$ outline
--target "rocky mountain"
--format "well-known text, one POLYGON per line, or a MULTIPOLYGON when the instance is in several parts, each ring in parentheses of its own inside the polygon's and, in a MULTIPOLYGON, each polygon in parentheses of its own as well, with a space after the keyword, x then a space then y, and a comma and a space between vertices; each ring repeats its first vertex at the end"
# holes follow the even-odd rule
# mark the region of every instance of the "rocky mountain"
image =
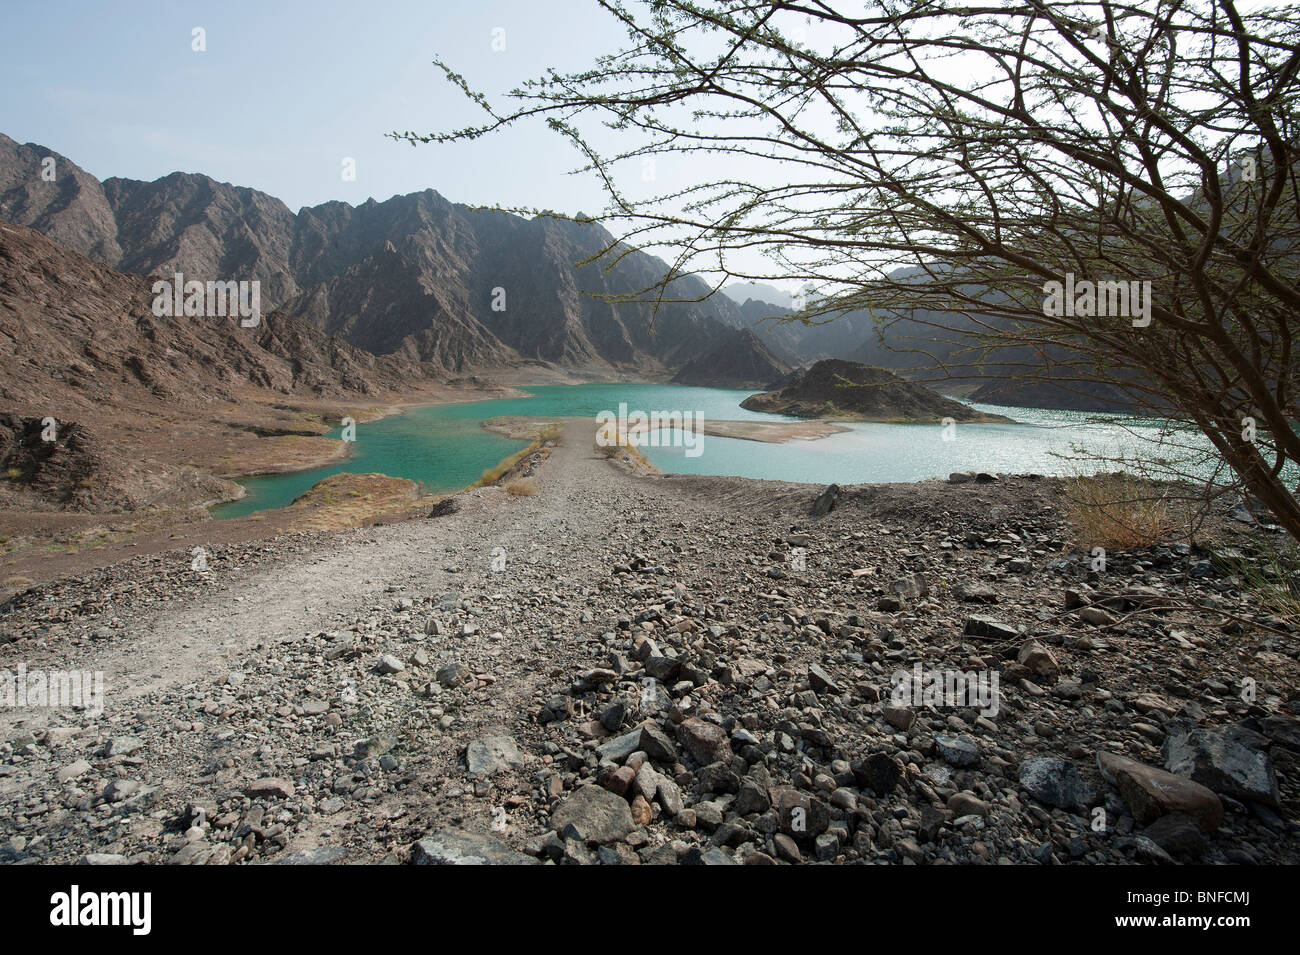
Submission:
POLYGON ((766 387, 791 372, 791 366, 762 342, 750 328, 728 330, 710 351, 690 361, 679 370, 672 380, 676 384, 732 388, 766 387))
POLYGON ((379 357, 321 332, 299 319, 278 313, 264 314, 255 327, 244 328, 237 317, 212 318, 160 317, 153 314, 154 293, 148 280, 115 271, 63 248, 33 230, 0 223, 0 401, 26 405, 44 402, 113 401, 128 392, 146 391, 155 397, 183 403, 234 397, 247 386, 287 395, 322 397, 401 390, 405 382, 431 377, 437 369, 395 356, 379 357))
POLYGON ((195 458, 217 443, 216 435, 265 429, 279 413, 299 422, 293 434, 312 435, 324 428, 304 425, 283 402, 374 401, 431 383, 441 369, 399 356, 377 357, 293 317, 274 312, 262 315, 256 326, 244 328, 237 317, 161 317, 154 314, 154 293, 149 280, 117 271, 64 248, 32 229, 0 223, 0 460, 9 480, 61 506, 130 506, 149 497, 145 486, 174 488, 179 479, 168 463, 145 462, 147 456, 195 458), (246 410, 251 400, 266 403, 269 412, 261 417, 246 410), (42 420, 54 419, 49 440, 41 438, 42 420), (166 444, 178 450, 174 456, 159 448, 166 444))
POLYGON ((866 312, 853 312, 838 316, 831 320, 820 319, 809 323, 782 320, 793 314, 791 309, 761 298, 750 298, 740 304, 737 317, 726 317, 735 327, 750 328, 757 332, 768 347, 790 364, 805 364, 828 358, 850 357, 876 329, 875 320, 866 312))
MULTIPOLYGON (((114 178, 100 182, 64 156, 0 135, 0 217, 42 231, 64 246, 125 273, 168 276, 177 271, 198 280, 259 280, 264 303, 376 354, 394 354, 435 364, 448 373, 535 361, 582 369, 668 376, 673 370, 714 347, 727 328, 742 321, 738 308, 723 295, 700 303, 667 303, 655 313, 649 304, 609 303, 594 296, 635 294, 661 276, 664 264, 644 254, 627 255, 614 269, 579 264, 611 239, 599 226, 478 211, 448 201, 432 190, 354 206, 336 201, 294 212, 270 195, 192 174, 174 173, 150 183, 114 178)), ((699 298, 708 290, 698 279, 684 279, 669 290, 671 298, 699 298)))
MULTIPOLYGON (((601 265, 579 265, 611 240, 600 226, 479 211, 450 202, 432 190, 359 204, 331 202, 293 212, 274 196, 189 173, 173 173, 150 183, 113 177, 101 182, 67 158, 36 144, 21 145, 0 133, 0 218, 32 227, 67 248, 128 274, 260 281, 263 303, 375 354, 393 354, 434 365, 446 375, 540 362, 597 376, 618 375, 665 379, 731 340, 728 329, 753 329, 770 352, 791 367, 833 357, 859 361, 923 380, 938 381, 937 363, 961 364, 971 360, 973 337, 936 331, 920 316, 881 328, 870 313, 856 312, 813 324, 778 321, 789 314, 787 293, 760 283, 738 283, 702 302, 707 286, 692 277, 676 283, 662 309, 631 301, 611 304, 600 296, 631 296, 654 283, 666 266, 645 254, 629 254, 608 272, 601 265)), ((1004 403, 1110 408, 1114 394, 1078 396, 1078 389, 1014 387, 1026 356, 1012 350, 945 388, 960 391, 988 385, 1004 403)))
MULTIPOLYGON (((1066 348, 1049 349, 1053 364, 1044 364, 1042 355, 1035 347, 991 344, 989 332, 980 322, 997 329, 1003 320, 987 316, 979 321, 971 317, 917 310, 908 315, 878 319, 869 312, 856 311, 808 324, 779 320, 793 312, 771 301, 778 296, 764 296, 761 289, 740 305, 741 326, 755 328, 774 350, 796 364, 839 358, 888 369, 908 378, 983 402, 1013 406, 1095 411, 1132 411, 1134 400, 1116 385, 1082 380, 1070 381, 1072 356, 1066 348), (1060 376, 1061 382, 1026 379, 1026 369, 1040 368, 1043 375, 1060 376)), ((748 286, 729 286, 723 291, 734 294, 748 286)), ((904 278, 909 270, 901 270, 893 277, 904 278)))
POLYGON ((767 283, 752 281, 743 281, 725 285, 720 291, 734 302, 741 305, 751 300, 788 309, 793 308, 793 295, 767 283))
POLYGON ((966 405, 948 398, 884 369, 836 359, 828 359, 794 375, 784 388, 748 397, 741 405, 747 409, 807 418, 838 417, 875 421, 898 422, 938 421, 949 417, 957 421, 1006 421, 1010 419, 983 414, 966 405))

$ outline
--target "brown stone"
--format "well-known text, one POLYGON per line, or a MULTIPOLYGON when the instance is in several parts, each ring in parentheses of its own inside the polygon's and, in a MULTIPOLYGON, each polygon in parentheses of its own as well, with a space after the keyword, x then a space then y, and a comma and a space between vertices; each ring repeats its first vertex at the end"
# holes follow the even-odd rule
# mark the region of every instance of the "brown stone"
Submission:
POLYGON ((1028 670, 1037 679, 1050 682, 1056 680, 1060 674, 1060 667, 1052 651, 1041 644, 1034 641, 1027 641, 1021 647, 1017 657, 1017 662, 1028 670))
POLYGON ((1099 751, 1097 755, 1098 766, 1106 779, 1114 783, 1139 824, 1147 826, 1163 815, 1178 812, 1195 818, 1202 829, 1207 832, 1216 830, 1223 820, 1223 806, 1218 796, 1206 787, 1184 777, 1109 752, 1099 751))
POLYGON ((704 765, 720 761, 729 762, 732 755, 726 731, 721 727, 692 716, 681 723, 677 731, 678 739, 699 764, 704 765))
POLYGON ((652 821, 653 813, 651 805, 642 795, 638 794, 632 801, 631 806, 632 817, 637 825, 646 825, 652 821))
POLYGON ((608 776, 604 784, 606 789, 621 796, 626 795, 631 786, 636 774, 632 768, 627 766, 620 766, 608 776))

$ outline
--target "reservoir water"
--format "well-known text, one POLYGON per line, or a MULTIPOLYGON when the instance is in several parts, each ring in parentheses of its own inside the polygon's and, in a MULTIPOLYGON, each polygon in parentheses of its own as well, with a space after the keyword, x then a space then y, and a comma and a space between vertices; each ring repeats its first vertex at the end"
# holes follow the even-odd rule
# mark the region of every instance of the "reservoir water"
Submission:
MULTIPOLYGON (((958 470, 1069 475, 1120 469, 1119 465, 1095 458, 1182 457, 1181 445, 1206 446, 1200 436, 1177 435, 1175 447, 1155 445, 1162 435, 1159 422, 1134 423, 1119 416, 977 404, 976 408, 1015 419, 1017 424, 956 424, 947 432, 938 424, 847 423, 848 431, 817 440, 775 444, 705 435, 699 456, 688 456, 683 447, 642 447, 642 452, 662 472, 733 476, 814 483, 893 483, 943 477, 958 470), (1079 458, 1081 449, 1093 458, 1079 458)), ((751 391, 650 384, 613 383, 566 386, 528 386, 529 397, 410 408, 404 414, 358 425, 350 458, 311 471, 243 479, 248 497, 213 509, 212 516, 220 520, 287 505, 321 479, 336 473, 380 473, 422 482, 432 491, 451 491, 467 485, 523 444, 480 428, 482 420, 504 414, 591 418, 594 441, 596 414, 617 411, 621 402, 631 411, 694 412, 707 420, 796 420, 742 409, 740 403, 751 391)))

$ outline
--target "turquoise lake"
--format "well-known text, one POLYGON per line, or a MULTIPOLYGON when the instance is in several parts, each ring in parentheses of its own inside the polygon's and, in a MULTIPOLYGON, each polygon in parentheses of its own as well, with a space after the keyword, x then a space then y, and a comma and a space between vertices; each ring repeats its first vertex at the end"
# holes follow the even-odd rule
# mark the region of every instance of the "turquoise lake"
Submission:
MULTIPOLYGON (((1136 426, 1118 416, 977 404, 976 408, 1016 419, 1016 424, 956 424, 945 441, 941 425, 849 423, 850 430, 823 439, 775 444, 703 435, 700 455, 689 457, 683 447, 642 447, 642 452, 664 472, 736 476, 813 483, 882 483, 922 481, 962 470, 1069 475, 1119 469, 1117 465, 1073 458, 1076 449, 1111 458, 1184 456, 1176 449, 1154 445, 1162 434, 1156 422, 1136 426)), ((344 461, 310 471, 244 479, 247 498, 212 509, 213 518, 224 519, 287 505, 323 478, 340 472, 379 473, 423 482, 432 491, 461 489, 524 444, 480 428, 482 420, 504 414, 593 418, 602 412, 617 413, 621 402, 634 412, 693 412, 707 420, 796 420, 742 409, 738 404, 753 391, 648 384, 614 384, 525 387, 532 397, 419 407, 400 415, 357 426, 353 454, 344 461)), ((1181 435, 1176 442, 1204 448, 1203 439, 1181 435)))

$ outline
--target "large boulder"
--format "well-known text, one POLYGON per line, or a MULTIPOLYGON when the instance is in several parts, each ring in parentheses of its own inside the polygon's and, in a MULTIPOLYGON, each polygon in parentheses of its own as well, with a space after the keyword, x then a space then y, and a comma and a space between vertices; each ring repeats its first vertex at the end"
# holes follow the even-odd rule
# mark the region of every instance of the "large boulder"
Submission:
POLYGON ((434 833, 417 842, 413 854, 413 863, 422 865, 537 865, 539 860, 513 849, 496 839, 488 836, 455 829, 449 829, 434 833))
POLYGON ((1113 753, 1098 751, 1096 760, 1104 778, 1115 785, 1137 822, 1142 825, 1149 825, 1162 816, 1173 813, 1184 814, 1196 820, 1201 829, 1208 832, 1216 830, 1223 820, 1223 804, 1214 792, 1194 781, 1113 753))
POLYGON ((1266 750, 1270 740, 1251 729, 1238 725, 1219 728, 1198 726, 1188 721, 1176 720, 1169 723, 1163 750, 1168 771, 1187 777, 1216 792, 1241 800, 1256 801, 1274 808, 1279 808, 1280 794, 1272 762, 1266 750))
POLYGON ((1067 810, 1082 810, 1096 802, 1097 794, 1084 779, 1075 765, 1060 757, 1046 756, 1035 756, 1024 760, 1019 767, 1019 780, 1033 798, 1047 805, 1067 810))
POLYGON ((631 809, 623 798, 599 786, 588 785, 578 789, 557 806, 552 815, 552 826, 562 834, 571 824, 586 842, 607 843, 621 840, 637 828, 631 809))

